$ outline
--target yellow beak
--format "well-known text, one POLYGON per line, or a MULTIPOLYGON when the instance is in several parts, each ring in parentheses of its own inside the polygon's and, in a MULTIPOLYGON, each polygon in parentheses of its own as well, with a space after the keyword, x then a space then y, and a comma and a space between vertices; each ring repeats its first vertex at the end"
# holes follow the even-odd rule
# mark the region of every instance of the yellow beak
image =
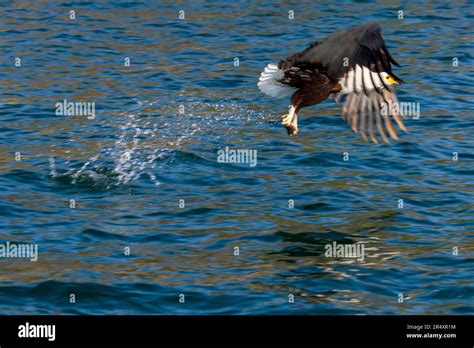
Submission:
POLYGON ((387 76, 386 79, 390 84, 398 84, 398 82, 391 76, 387 76))

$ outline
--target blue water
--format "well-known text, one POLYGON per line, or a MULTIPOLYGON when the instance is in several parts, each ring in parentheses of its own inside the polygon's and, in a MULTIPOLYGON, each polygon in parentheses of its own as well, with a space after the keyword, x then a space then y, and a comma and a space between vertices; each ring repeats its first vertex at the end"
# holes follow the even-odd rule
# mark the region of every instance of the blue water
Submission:
POLYGON ((473 173, 473 74, 472 2, 347 2, 213 2, 91 2, 71 3, 18 1, 1 5, 0 112, 0 242, 37 243, 39 260, 0 258, 0 314, 474 314, 473 173), (380 22, 390 52, 402 66, 394 71, 407 82, 398 89, 399 101, 420 103, 420 118, 404 120, 410 132, 391 145, 364 143, 340 117, 341 106, 331 101, 301 111, 299 134, 290 138, 279 122, 290 100, 271 100, 255 87, 262 68, 337 30, 369 21, 380 22), (218 163, 217 151, 227 146, 234 149, 252 149, 258 152, 258 165, 218 163), (64 100, 96 103, 96 118, 55 115, 55 104, 64 100), (333 243, 364 243, 365 260, 325 257, 325 245, 333 243), (76 20, 69 19, 69 10, 76 10, 76 20), (295 20, 288 20, 288 10, 295 11, 295 20), (185 10, 185 20, 178 19, 179 10, 185 10), (399 9, 404 10, 404 20, 397 19, 399 9), (21 67, 15 67, 15 57, 21 57, 21 67), (125 57, 130 57, 130 67, 123 66, 125 57), (295 296, 294 304, 287 301, 289 293, 295 296), (185 294, 185 303, 179 303, 179 294, 185 294))

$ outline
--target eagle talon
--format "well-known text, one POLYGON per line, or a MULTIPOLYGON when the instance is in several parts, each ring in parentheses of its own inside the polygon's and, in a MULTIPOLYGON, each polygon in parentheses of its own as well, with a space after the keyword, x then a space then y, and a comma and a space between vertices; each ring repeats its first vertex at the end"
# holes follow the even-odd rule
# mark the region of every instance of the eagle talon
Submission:
POLYGON ((285 125, 285 127, 289 136, 294 135, 298 133, 298 128, 293 125, 294 124, 288 124, 290 125, 285 125))
POLYGON ((297 116, 295 112, 295 108, 292 106, 290 107, 290 111, 289 113, 282 116, 281 120, 281 124, 286 128, 288 135, 293 135, 297 134, 298 130, 297 121, 297 116))
POLYGON ((291 124, 291 116, 290 114, 286 114, 282 116, 281 120, 281 124, 285 126, 286 127, 291 124))

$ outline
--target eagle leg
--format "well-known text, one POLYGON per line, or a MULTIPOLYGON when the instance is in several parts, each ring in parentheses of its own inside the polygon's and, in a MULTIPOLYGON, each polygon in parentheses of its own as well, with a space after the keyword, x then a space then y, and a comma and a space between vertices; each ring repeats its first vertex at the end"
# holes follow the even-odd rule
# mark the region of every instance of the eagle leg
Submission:
POLYGON ((293 135, 297 134, 298 130, 297 118, 296 107, 292 105, 290 107, 289 113, 282 116, 282 120, 281 121, 282 125, 284 125, 288 133, 288 135, 293 135))

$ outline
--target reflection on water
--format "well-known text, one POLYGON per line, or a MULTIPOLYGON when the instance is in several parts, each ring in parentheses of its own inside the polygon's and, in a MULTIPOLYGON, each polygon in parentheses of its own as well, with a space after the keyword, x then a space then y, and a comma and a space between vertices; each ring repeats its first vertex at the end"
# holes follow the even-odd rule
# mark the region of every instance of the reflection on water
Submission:
POLYGON ((460 314, 473 313, 473 193, 472 92, 472 51, 470 3, 459 1, 447 5, 414 1, 404 5, 405 20, 397 20, 398 2, 385 1, 379 4, 342 2, 321 4, 280 2, 244 3, 197 2, 192 4, 123 2, 113 5, 100 2, 73 6, 77 16, 73 22, 68 16, 71 5, 41 2, 1 4, 3 41, 0 86, 2 94, 0 163, 1 217, 0 240, 39 244, 38 262, 0 258, 0 309, 1 313, 218 314, 460 314), (399 87, 399 101, 420 103, 421 119, 404 121, 411 132, 390 146, 363 143, 340 118, 340 107, 331 102, 303 110, 299 135, 289 138, 279 123, 288 101, 270 100, 255 87, 261 69, 333 31, 374 19, 382 25, 389 48, 402 67, 396 71, 407 83, 399 87), (217 151, 225 147, 258 150, 257 167, 217 163, 217 151), (84 116, 55 116, 55 104, 64 100, 95 102, 96 117, 92 120, 84 116), (324 257, 325 246, 334 242, 345 244, 364 243, 365 260, 324 257), (72 305, 67 298, 72 291, 81 299, 72 305), (186 306, 178 304, 179 293, 186 293, 186 306), (186 20, 180 22, 176 13, 186 10, 186 20), (288 20, 288 10, 295 10, 296 21, 288 20), (14 67, 15 57, 21 57, 21 67, 14 67), (295 303, 288 303, 288 294, 295 294, 295 303), (451 65, 454 54, 460 66, 451 65), (342 159, 345 152, 350 154, 349 162, 342 159), (398 303, 399 293, 404 295, 404 303, 398 303))

